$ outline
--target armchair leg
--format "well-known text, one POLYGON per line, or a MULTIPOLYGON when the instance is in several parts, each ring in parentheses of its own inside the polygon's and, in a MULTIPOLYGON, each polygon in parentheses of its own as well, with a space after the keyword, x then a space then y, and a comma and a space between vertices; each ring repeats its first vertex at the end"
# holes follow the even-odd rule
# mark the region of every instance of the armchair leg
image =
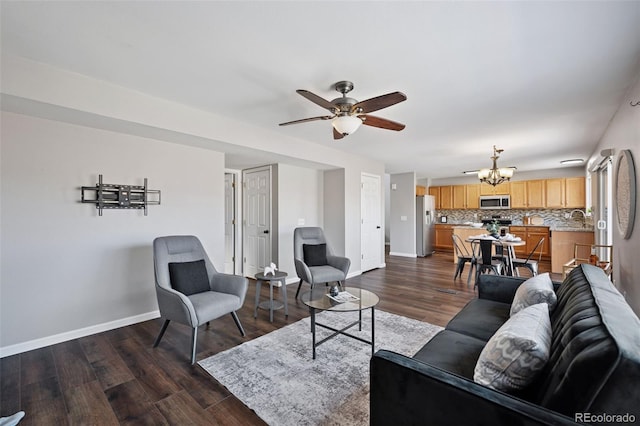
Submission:
POLYGON ((300 280, 299 283, 295 297, 295 299, 297 299, 302 285, 302 280, 300 280))
POLYGON ((233 312, 231 312, 232 318, 233 316, 234 321, 240 332, 243 337, 245 336, 245 332, 243 328, 235 311, 233 312))
POLYGON ((170 320, 165 320, 157 337, 153 345, 154 348, 158 346, 170 322, 170 320))
POLYGON ((191 365, 195 365, 196 355, 197 333, 197 326, 192 329, 192 341, 191 360, 191 365))

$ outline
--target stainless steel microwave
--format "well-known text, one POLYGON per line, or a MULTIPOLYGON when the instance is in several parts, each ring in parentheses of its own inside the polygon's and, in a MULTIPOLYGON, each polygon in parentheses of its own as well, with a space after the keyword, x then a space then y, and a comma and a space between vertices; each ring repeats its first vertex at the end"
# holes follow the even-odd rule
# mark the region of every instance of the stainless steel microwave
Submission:
POLYGON ((492 195, 490 196, 480 196, 480 209, 510 209, 510 195, 492 195))

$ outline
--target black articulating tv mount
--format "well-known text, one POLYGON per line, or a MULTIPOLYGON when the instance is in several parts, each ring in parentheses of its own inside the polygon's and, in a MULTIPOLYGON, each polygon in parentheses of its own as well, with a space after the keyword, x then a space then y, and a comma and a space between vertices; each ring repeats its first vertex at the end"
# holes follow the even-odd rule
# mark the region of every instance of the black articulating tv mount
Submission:
POLYGON ((160 205, 161 194, 160 190, 149 190, 147 186, 147 178, 144 178, 144 186, 112 184, 104 184, 102 180, 102 175, 100 174, 98 183, 94 186, 81 186, 81 202, 95 204, 101 217, 103 209, 143 209, 145 217, 147 214, 147 205, 160 205))

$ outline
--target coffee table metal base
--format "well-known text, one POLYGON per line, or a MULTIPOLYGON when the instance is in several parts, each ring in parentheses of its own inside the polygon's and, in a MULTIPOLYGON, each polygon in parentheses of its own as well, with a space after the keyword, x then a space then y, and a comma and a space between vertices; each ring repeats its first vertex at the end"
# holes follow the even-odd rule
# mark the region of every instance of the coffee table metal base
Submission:
POLYGON ((370 341, 346 332, 349 329, 358 324, 360 332, 362 329, 362 310, 359 311, 359 319, 341 329, 337 329, 328 325, 320 323, 316 321, 316 309, 310 306, 311 331, 312 335, 313 359, 316 360, 316 348, 327 341, 339 335, 344 335, 367 344, 370 344, 372 349, 372 356, 375 351, 375 305, 371 309, 371 339, 370 341), (316 327, 321 327, 333 331, 334 333, 316 343, 316 327))

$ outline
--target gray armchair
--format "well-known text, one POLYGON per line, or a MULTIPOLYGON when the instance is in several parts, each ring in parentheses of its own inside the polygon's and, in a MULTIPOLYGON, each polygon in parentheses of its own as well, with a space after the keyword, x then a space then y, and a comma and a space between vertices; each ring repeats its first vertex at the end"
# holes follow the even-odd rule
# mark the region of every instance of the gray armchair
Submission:
MULTIPOLYGON (((199 239, 194 236, 167 236, 155 238, 153 244, 155 280, 157 298, 161 316, 165 321, 152 347, 157 347, 161 340, 171 320, 190 326, 192 330, 191 364, 195 364, 197 333, 197 327, 230 312, 242 336, 246 336, 235 311, 242 307, 248 287, 248 280, 240 276, 218 273, 206 253, 199 239), (195 264, 202 267, 200 260, 204 260, 204 268, 194 275, 204 281, 204 286, 209 288, 201 288, 194 293, 187 295, 175 289, 178 279, 177 267, 187 266, 195 264), (172 287, 172 276, 176 279, 172 287)), ((182 282, 188 281, 193 275, 183 273, 180 277, 182 282)))
POLYGON ((296 272, 300 280, 296 294, 297 299, 303 281, 308 282, 313 289, 314 284, 321 283, 337 282, 342 285, 350 267, 350 259, 334 255, 324 235, 322 228, 318 227, 303 227, 294 229, 294 259, 296 272), (316 248, 321 244, 326 245, 326 251, 319 256, 323 259, 319 262, 313 262, 305 261, 305 245, 317 247, 307 247, 307 249, 316 248), (324 257, 322 255, 326 256, 326 262, 324 257))

